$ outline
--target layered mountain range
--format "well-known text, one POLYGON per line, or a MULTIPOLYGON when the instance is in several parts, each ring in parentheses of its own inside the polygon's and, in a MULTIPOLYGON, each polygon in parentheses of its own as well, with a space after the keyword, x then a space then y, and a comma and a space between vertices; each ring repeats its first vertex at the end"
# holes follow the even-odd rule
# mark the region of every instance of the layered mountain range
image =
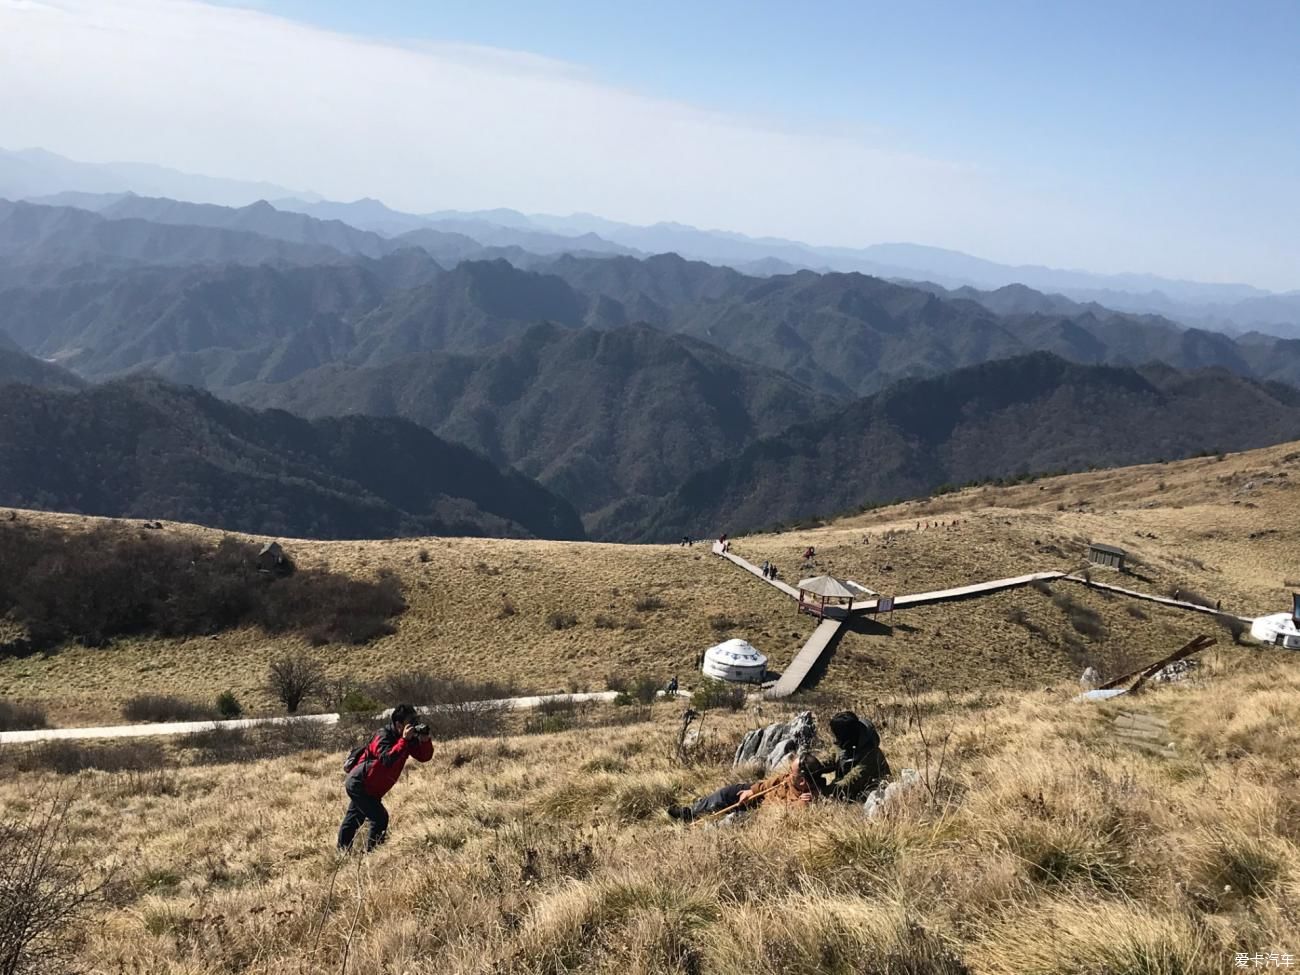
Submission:
MULTIPOLYGON (((0 202, 0 353, 0 381, 44 388, 42 395, 7 392, 3 405, 51 443, 81 452, 87 415, 114 409, 144 426, 160 418, 138 403, 175 403, 179 417, 211 413, 219 403, 175 388, 192 385, 251 406, 287 410, 314 420, 282 429, 301 440, 306 473, 270 464, 266 483, 300 479, 349 496, 359 514, 303 516, 293 529, 329 535, 446 530, 571 536, 574 509, 596 537, 652 539, 748 528, 926 491, 946 482, 1254 446, 1300 434, 1287 384, 1300 384, 1300 342, 1258 334, 1237 337, 1014 285, 990 291, 899 283, 859 273, 799 271, 758 276, 672 254, 633 256, 603 238, 495 224, 521 234, 487 234, 457 215, 430 215, 418 226, 371 208, 372 229, 339 220, 352 209, 319 203, 293 211, 264 203, 227 207, 120 194, 61 196, 82 206, 0 202), (357 474, 318 425, 340 415, 353 424, 375 423, 375 441, 450 458, 448 441, 472 449, 458 463, 476 476, 453 486, 432 467, 415 468, 371 454, 376 478, 432 477, 416 497, 357 474), (554 510, 549 521, 483 502, 503 491, 489 472, 518 486, 527 479, 554 510), (152 380, 80 389, 142 372, 152 380), (461 498, 461 518, 450 517, 447 498, 461 498)), ((124 488, 93 495, 64 468, 36 465, 31 445, 0 432, 0 442, 25 479, 6 498, 104 513, 141 513, 160 498, 124 488)), ((227 492, 203 509, 195 491, 154 516, 186 511, 236 527, 289 531, 283 511, 258 527, 251 501, 205 469, 188 482, 227 492)), ((268 423, 245 411, 194 423, 164 443, 230 443, 226 426, 268 423)), ((250 473, 274 455, 256 438, 221 469, 250 473)), ((113 438, 124 477, 139 454, 113 438)))

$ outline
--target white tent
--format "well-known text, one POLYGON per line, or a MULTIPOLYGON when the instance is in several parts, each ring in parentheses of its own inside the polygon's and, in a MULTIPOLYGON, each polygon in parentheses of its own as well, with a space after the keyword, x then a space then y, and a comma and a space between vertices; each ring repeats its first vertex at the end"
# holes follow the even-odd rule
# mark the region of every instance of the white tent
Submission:
POLYGON ((1257 618, 1253 622, 1251 629, 1251 636, 1260 642, 1300 651, 1300 628, 1297 627, 1292 613, 1281 613, 1257 618))
POLYGON ((704 675, 717 679, 738 682, 761 683, 766 674, 767 658, 746 641, 739 639, 732 639, 709 648, 705 653, 702 669, 704 675))

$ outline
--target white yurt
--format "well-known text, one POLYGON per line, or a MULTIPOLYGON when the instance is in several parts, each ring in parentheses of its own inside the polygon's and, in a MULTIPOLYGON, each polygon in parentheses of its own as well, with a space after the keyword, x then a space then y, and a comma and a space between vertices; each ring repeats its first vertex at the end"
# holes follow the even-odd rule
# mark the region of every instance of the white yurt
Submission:
POLYGON ((1251 635, 1257 641, 1293 650, 1300 650, 1300 593, 1293 593, 1293 608, 1291 613, 1272 614, 1255 619, 1252 624, 1251 635))
POLYGON ((1300 650, 1300 632, 1292 613, 1282 613, 1257 618, 1252 622, 1251 637, 1260 642, 1293 650, 1300 650))
POLYGON ((739 639, 731 639, 710 648, 705 652, 702 671, 705 676, 727 681, 761 683, 766 676, 767 658, 746 641, 739 639))

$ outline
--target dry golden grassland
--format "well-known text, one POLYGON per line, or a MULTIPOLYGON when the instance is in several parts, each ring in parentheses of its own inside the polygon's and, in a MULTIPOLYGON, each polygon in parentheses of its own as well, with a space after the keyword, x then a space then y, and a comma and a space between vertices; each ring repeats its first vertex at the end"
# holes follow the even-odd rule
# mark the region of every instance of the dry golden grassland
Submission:
MULTIPOLYGON (((608 673, 690 676, 697 652, 725 637, 744 636, 768 654, 774 669, 785 667, 812 630, 782 595, 708 553, 708 548, 433 538, 361 542, 285 541, 296 560, 368 577, 386 567, 401 575, 410 605, 395 634, 363 647, 330 646, 312 650, 335 676, 367 680, 412 667, 458 677, 505 679, 531 690, 602 689, 608 673), (554 612, 574 614, 577 625, 557 630, 550 621, 554 612)), ((885 593, 903 594, 1042 570, 1081 568, 1089 539, 1119 544, 1134 555, 1137 577, 1094 568, 1094 578, 1156 593, 1191 589, 1246 617, 1289 608, 1287 580, 1300 580, 1300 507, 1293 492, 1300 481, 1300 443, 1243 453, 1067 476, 1006 488, 979 488, 868 512, 816 530, 735 539, 733 550, 755 562, 774 560, 787 580, 798 581, 802 549, 817 547, 816 571, 846 576, 885 593), (945 523, 945 527, 918 530, 917 523, 945 523)), ((1057 583, 1051 588, 1103 617, 1103 626, 1082 634, 1059 599, 1030 590, 894 614, 892 629, 863 624, 845 636, 821 679, 828 693, 865 695, 897 689, 907 673, 936 688, 1023 687, 1075 675, 1090 661, 1110 670, 1167 652, 1214 621, 1057 583)), ((42 703, 55 723, 114 722, 123 701, 139 691, 175 694, 207 702, 229 687, 251 711, 274 710, 263 685, 267 660, 293 650, 309 650, 304 640, 244 630, 204 639, 125 639, 106 649, 68 648, 47 658, 0 661, 0 696, 42 703)), ((96 520, 24 511, 21 517, 76 530, 96 520)), ((218 538, 220 533, 181 524, 166 529, 218 538)))
POLYGON ((330 847, 343 804, 337 753, 310 752, 250 765, 182 767, 146 775, 34 773, 0 778, 0 801, 9 816, 37 808, 53 791, 74 791, 69 858, 117 870, 110 902, 90 912, 78 958, 89 971, 200 975, 231 973, 601 972, 636 973, 1211 973, 1232 971, 1236 952, 1300 953, 1300 670, 1281 652, 1246 653, 1222 644, 1209 652, 1199 680, 1120 702, 1169 721, 1171 746, 1140 752, 1109 733, 1114 707, 1072 703, 1072 686, 922 697, 918 728, 903 701, 882 699, 873 706, 891 764, 927 772, 930 783, 874 821, 853 806, 765 807, 741 823, 688 829, 669 822, 661 809, 733 778, 724 759, 742 730, 776 718, 776 709, 706 718, 713 760, 683 768, 671 757, 678 711, 660 704, 649 723, 597 731, 438 743, 429 766, 410 766, 390 798, 392 841, 373 855, 338 859, 330 847), (936 759, 941 740, 948 742, 942 771, 936 759), (927 757, 920 733, 937 746, 927 757))

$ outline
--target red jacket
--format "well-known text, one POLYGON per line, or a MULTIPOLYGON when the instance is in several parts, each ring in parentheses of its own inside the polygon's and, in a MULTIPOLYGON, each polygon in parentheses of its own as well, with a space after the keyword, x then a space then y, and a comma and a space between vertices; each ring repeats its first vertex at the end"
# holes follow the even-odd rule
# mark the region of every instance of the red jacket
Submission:
POLYGON ((365 793, 374 798, 382 798, 398 780, 408 757, 412 757, 421 762, 428 762, 432 757, 433 751, 431 739, 425 738, 404 739, 391 722, 373 736, 357 764, 348 775, 348 785, 359 781, 365 793))

